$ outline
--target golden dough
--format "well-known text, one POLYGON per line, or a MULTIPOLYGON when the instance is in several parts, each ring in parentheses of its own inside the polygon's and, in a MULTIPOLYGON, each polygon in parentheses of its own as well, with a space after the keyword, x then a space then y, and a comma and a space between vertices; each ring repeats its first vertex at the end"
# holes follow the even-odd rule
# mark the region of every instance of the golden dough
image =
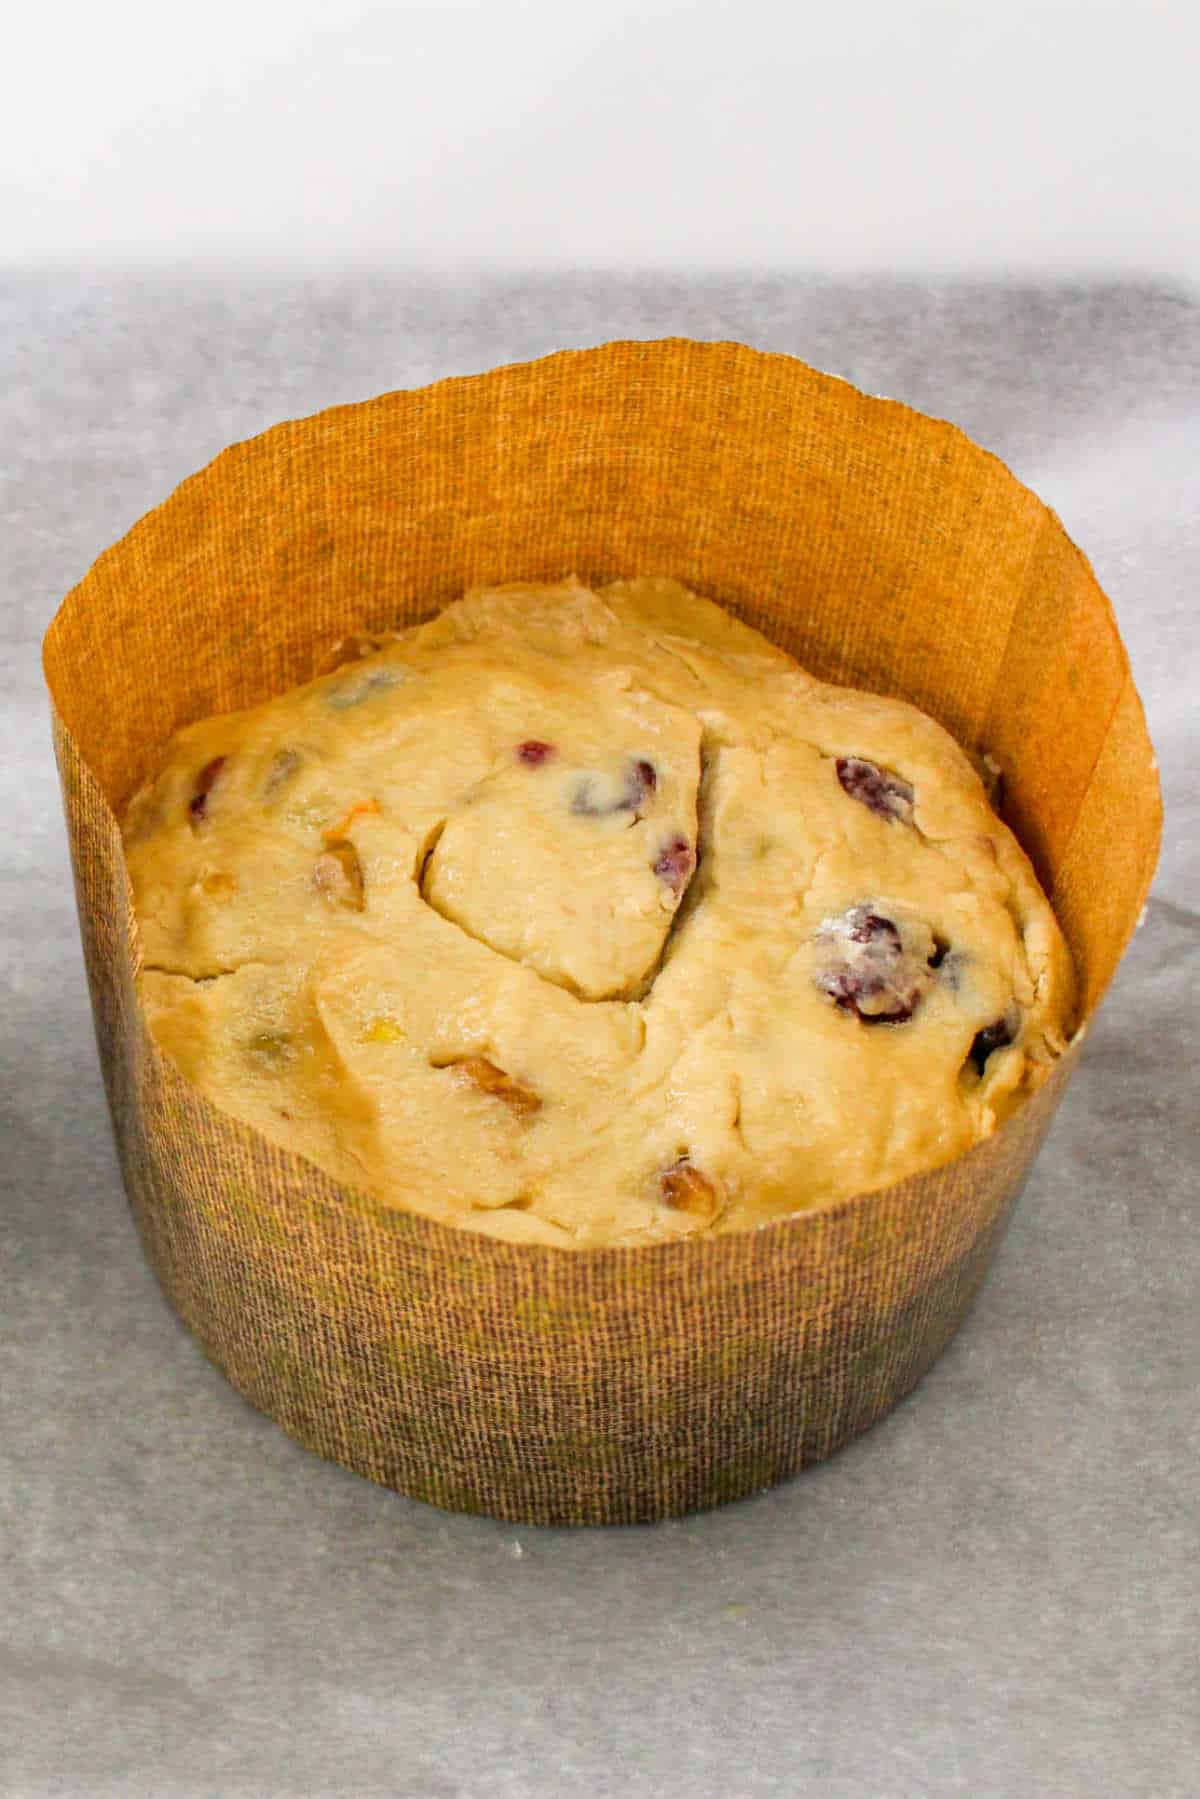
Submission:
POLYGON ((348 1184, 400 1206, 513 1239, 587 1247, 741 1228, 896 1180, 965 1151, 1046 1073, 1071 1027, 1072 973, 1060 931, 1022 851, 994 814, 969 760, 942 729, 909 704, 819 684, 751 629, 669 580, 643 579, 592 592, 577 582, 480 590, 394 640, 355 641, 367 655, 261 707, 191 725, 173 738, 161 774, 131 802, 124 835, 144 953, 140 994, 156 1041, 216 1103, 348 1184))

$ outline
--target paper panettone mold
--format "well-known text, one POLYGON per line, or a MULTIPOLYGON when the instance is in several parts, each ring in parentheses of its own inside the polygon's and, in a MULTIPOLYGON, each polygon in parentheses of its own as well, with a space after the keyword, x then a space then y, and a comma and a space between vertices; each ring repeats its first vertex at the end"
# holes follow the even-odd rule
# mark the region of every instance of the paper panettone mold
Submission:
POLYGON ((882 1415, 931 1365, 970 1307, 1078 1054, 1078 1037, 1047 1081, 991 1139, 930 1174, 750 1232, 646 1247, 566 1252, 471 1234, 354 1194, 217 1109, 179 1074, 146 1033, 136 998, 137 944, 117 817, 177 726, 211 713, 248 706, 309 676, 316 650, 348 631, 409 624, 478 583, 669 574, 757 625, 820 677, 910 698, 1004 770, 1004 814, 1031 856, 1075 954, 1085 1018, 1095 1010, 1134 928, 1156 861, 1161 812, 1153 750, 1108 602, 1054 515, 998 462, 949 425, 866 395, 793 359, 727 343, 611 343, 327 411, 230 447, 108 550, 64 602, 45 639, 45 661, 97 1035, 125 1182, 146 1251, 169 1300, 237 1390, 307 1446, 373 1479, 440 1505, 524 1522, 591 1523, 656 1519, 744 1496, 826 1456, 882 1415))

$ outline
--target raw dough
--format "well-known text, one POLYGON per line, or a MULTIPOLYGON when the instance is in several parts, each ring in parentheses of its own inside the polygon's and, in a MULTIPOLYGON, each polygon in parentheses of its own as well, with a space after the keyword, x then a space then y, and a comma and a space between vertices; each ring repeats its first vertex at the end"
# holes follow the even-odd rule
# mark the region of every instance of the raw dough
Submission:
POLYGON ((1071 1024, 1072 975, 1060 931, 1022 851, 992 811, 971 762, 942 729, 909 704, 817 683, 756 632, 669 580, 642 579, 591 591, 576 582, 479 590, 394 640, 356 640, 343 652, 361 658, 254 709, 189 725, 171 741, 161 774, 131 802, 124 833, 144 953, 139 987, 154 1038, 217 1104, 335 1176, 390 1203, 508 1238, 582 1248, 744 1228, 934 1167, 979 1141, 1049 1068, 1071 1024))

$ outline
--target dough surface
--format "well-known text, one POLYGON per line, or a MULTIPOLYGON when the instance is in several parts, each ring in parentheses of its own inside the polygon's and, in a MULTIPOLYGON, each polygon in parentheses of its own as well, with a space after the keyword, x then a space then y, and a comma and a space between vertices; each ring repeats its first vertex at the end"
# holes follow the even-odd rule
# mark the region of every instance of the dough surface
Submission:
POLYGON ((909 704, 818 683, 754 630, 669 580, 644 578, 591 591, 576 582, 479 590, 395 639, 355 640, 332 672, 253 709, 192 724, 171 740, 161 773, 130 802, 124 836, 144 954, 139 986, 152 1035, 218 1105, 350 1185, 394 1204, 512 1239, 585 1248, 744 1228, 944 1163, 980 1139, 1049 1071, 1072 1023, 1073 976, 1063 938, 1022 850, 992 811, 974 768, 946 732, 909 704))

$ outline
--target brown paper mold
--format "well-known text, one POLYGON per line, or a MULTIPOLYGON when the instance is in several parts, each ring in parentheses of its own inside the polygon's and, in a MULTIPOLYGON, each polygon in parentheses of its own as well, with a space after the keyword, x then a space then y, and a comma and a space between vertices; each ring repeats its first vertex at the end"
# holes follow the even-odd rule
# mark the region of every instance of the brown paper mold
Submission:
POLYGON ((138 954, 116 815, 183 722, 257 701, 308 675, 316 649, 353 628, 382 629, 423 616, 476 582, 672 575, 750 619, 821 676, 909 697, 1004 768, 1004 813, 1032 856, 1076 955, 1086 1015, 1099 1003, 1138 917, 1156 859, 1160 806, 1153 754, 1111 611, 1087 563, 1038 499, 956 430, 780 357, 730 344, 619 343, 331 410, 229 448, 105 553, 64 603, 46 636, 45 659, 97 1033, 125 1181, 148 1256, 170 1301, 237 1389, 307 1446, 372 1478, 446 1507, 554 1524, 655 1519, 743 1496, 833 1452, 908 1392, 953 1335, 977 1291, 1079 1049, 993 1139, 927 1176, 738 1236, 572 1254, 466 1234, 361 1197, 217 1111, 148 1040, 135 995, 138 954))

